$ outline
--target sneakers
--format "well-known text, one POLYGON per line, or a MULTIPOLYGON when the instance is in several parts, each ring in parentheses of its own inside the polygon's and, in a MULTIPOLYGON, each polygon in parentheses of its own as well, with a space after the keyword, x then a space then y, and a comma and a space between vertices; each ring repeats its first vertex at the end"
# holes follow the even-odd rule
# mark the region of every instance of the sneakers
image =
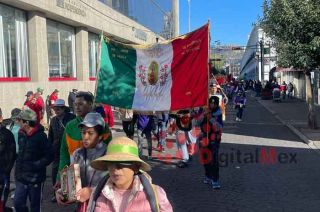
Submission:
POLYGON ((206 184, 211 184, 212 182, 213 181, 209 178, 205 176, 203 180, 203 183, 206 184))
POLYGON ((240 118, 236 117, 236 121, 239 121, 239 119, 240 118))
POLYGON ((206 184, 210 185, 213 189, 220 189, 221 187, 219 181, 214 181, 206 176, 203 178, 203 183, 206 184))
POLYGON ((147 156, 147 160, 152 160, 152 156, 147 156))
POLYGON ((215 189, 220 189, 221 187, 219 181, 214 182, 216 181, 212 181, 212 188, 215 189))

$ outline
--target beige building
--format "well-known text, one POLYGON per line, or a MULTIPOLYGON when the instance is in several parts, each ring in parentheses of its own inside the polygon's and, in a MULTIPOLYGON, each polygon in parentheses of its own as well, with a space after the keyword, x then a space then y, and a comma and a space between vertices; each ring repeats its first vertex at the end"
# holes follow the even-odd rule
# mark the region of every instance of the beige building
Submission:
POLYGON ((168 17, 177 17, 177 14, 169 15, 173 4, 171 0, 164 0, 162 9, 167 11, 156 11, 159 5, 143 5, 149 8, 145 14, 136 8, 137 1, 122 0, 0 0, 0 85, 1 89, 0 98, 0 103, 5 119, 9 116, 11 109, 15 107, 21 108, 25 100, 26 91, 34 91, 39 87, 44 88, 44 99, 56 89, 60 90, 59 97, 67 100, 68 93, 74 88, 94 92, 96 72, 98 61, 98 54, 99 34, 103 33, 108 36, 123 42, 144 44, 153 43, 158 39, 162 40, 167 34, 172 35, 173 19, 168 17))

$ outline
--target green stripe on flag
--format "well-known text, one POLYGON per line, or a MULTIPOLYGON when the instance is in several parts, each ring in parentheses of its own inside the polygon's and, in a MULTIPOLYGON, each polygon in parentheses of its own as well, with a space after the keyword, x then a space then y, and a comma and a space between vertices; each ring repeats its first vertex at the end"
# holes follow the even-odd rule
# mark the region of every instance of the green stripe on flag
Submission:
POLYGON ((128 109, 132 108, 132 105, 135 92, 136 84, 135 78, 136 76, 135 72, 137 55, 136 57, 136 51, 134 48, 110 41, 105 41, 103 40, 101 44, 101 56, 100 69, 98 75, 97 87, 96 94, 96 102, 101 103, 105 103, 110 105, 128 109))

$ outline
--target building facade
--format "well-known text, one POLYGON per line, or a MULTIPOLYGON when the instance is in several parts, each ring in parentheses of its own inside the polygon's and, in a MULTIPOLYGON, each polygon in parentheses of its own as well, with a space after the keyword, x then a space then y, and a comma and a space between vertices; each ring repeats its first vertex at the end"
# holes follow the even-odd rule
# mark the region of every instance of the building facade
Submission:
POLYGON ((140 1, 125 0, 6 0, 0 0, 0 85, 1 89, 0 98, 0 105, 6 119, 9 115, 11 109, 15 107, 21 108, 25 100, 26 91, 35 91, 38 86, 44 88, 43 99, 55 89, 60 90, 59 97, 66 100, 69 92, 74 88, 94 92, 98 57, 99 36, 103 31, 104 35, 122 42, 138 44, 148 44, 174 36, 173 29, 172 0, 153 1, 144 0, 142 5, 140 1))
POLYGON ((242 77, 246 76, 247 79, 265 81, 270 79, 270 71, 276 67, 276 50, 271 46, 272 42, 270 38, 266 36, 266 35, 263 31, 258 25, 254 25, 249 37, 245 51, 241 61, 240 70, 240 76, 242 77))
MULTIPOLYGON (((294 86, 294 96, 301 99, 306 100, 306 80, 304 72, 302 70, 298 70, 293 68, 277 68, 276 71, 277 81, 281 82, 285 81, 287 83, 291 82, 294 86)), ((315 70, 311 72, 311 82, 313 95, 314 99, 314 103, 318 105, 320 104, 320 72, 319 70, 315 70)))
POLYGON ((219 70, 224 70, 226 74, 231 74, 233 77, 238 78, 240 71, 240 65, 244 52, 243 48, 235 45, 218 45, 216 46, 211 46, 210 51, 210 58, 212 65, 213 65, 219 70))

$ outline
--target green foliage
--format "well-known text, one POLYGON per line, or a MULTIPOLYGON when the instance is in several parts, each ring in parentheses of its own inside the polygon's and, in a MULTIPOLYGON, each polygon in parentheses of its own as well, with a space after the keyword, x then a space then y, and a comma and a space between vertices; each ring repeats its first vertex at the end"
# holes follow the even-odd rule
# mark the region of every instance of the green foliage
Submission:
POLYGON ((222 55, 218 54, 211 54, 210 57, 211 61, 212 59, 212 64, 218 71, 222 70, 225 62, 225 60, 222 55))
POLYGON ((293 67, 307 71, 313 70, 320 67, 320 0, 265 0, 264 5, 264 16, 260 21, 262 27, 266 34, 273 39, 276 48, 278 59, 278 63, 280 66, 287 67, 293 66, 293 67))
POLYGON ((221 69, 223 70, 220 70, 220 74, 222 75, 226 75, 227 74, 225 69, 221 69))
POLYGON ((214 75, 216 75, 220 73, 214 66, 212 67, 211 68, 210 72, 214 75))
POLYGON ((218 69, 213 66, 214 67, 211 67, 210 73, 213 73, 213 75, 217 75, 221 74, 222 75, 226 75, 226 71, 223 69, 218 69))

